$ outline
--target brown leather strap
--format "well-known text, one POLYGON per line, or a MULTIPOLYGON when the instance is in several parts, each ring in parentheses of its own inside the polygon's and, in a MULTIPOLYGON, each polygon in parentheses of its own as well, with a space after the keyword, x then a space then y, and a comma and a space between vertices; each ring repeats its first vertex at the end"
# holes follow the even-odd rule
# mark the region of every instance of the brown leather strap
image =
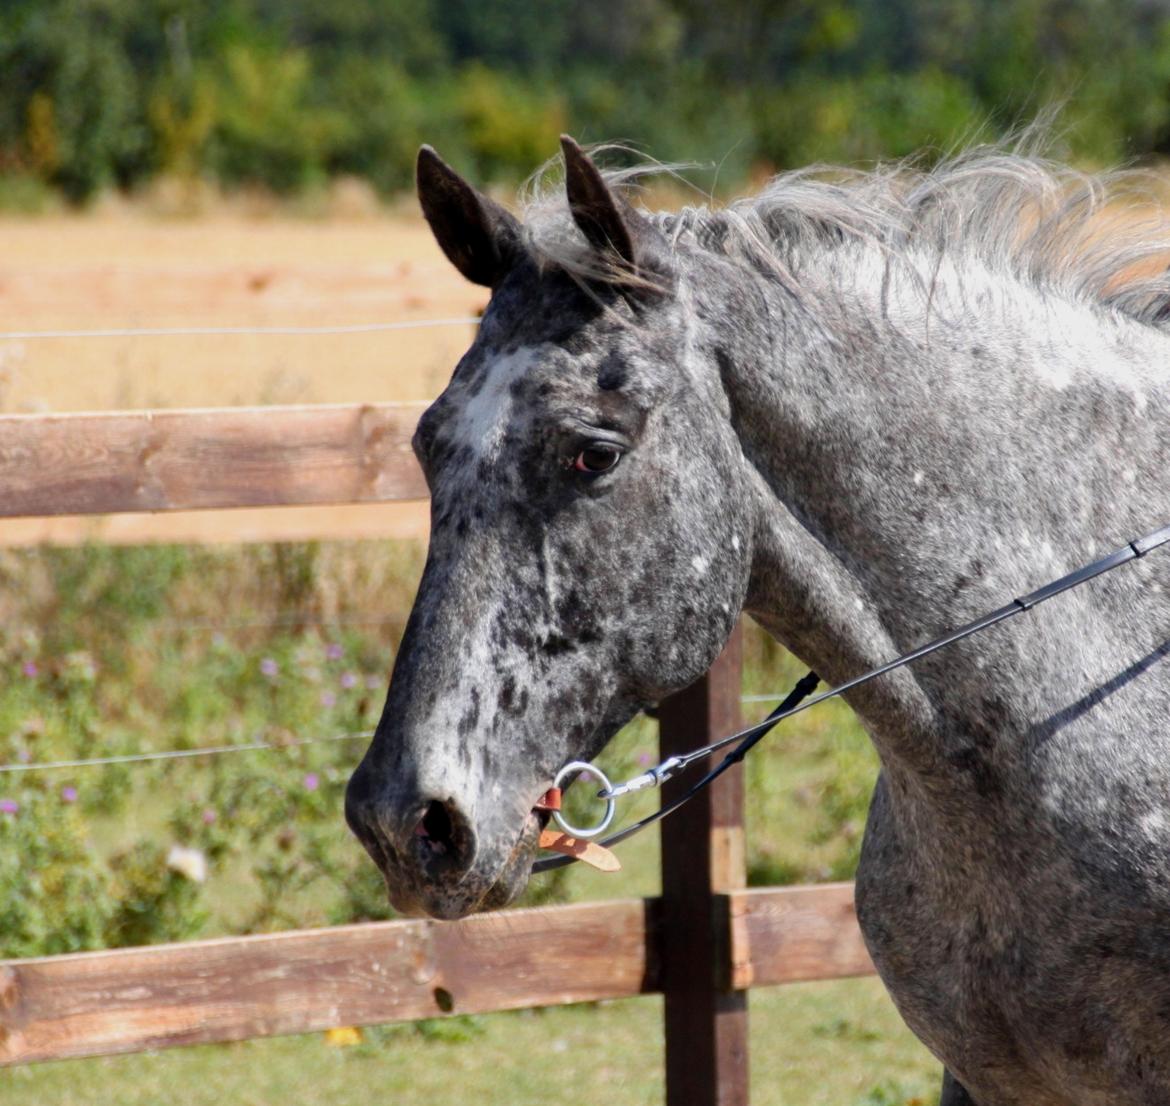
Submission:
POLYGON ((547 829, 540 834, 539 848, 559 853, 588 864, 604 872, 615 872, 621 869, 620 861, 616 855, 596 842, 589 840, 572 837, 557 830, 547 829))

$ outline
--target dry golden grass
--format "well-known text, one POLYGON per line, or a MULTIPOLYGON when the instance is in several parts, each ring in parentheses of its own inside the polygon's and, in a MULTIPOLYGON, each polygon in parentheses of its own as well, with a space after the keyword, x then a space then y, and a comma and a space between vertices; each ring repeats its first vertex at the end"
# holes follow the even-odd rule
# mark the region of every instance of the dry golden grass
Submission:
MULTIPOLYGON (((218 214, 192 221, 167 221, 121 210, 113 215, 0 221, 0 331, 151 327, 332 325, 470 316, 485 303, 485 292, 464 282, 441 256, 421 219, 398 216, 324 222, 278 218, 250 220, 218 214)), ((437 393, 470 338, 470 327, 359 335, 293 336, 143 337, 0 341, 0 410, 18 412, 296 402, 421 400, 437 393)))

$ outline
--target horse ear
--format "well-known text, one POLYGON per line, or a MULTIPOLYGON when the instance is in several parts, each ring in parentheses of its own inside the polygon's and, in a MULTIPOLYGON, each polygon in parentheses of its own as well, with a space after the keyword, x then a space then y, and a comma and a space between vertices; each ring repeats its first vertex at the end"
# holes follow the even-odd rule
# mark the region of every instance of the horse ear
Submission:
POLYGON ((430 146, 424 144, 419 151, 416 171, 418 194, 423 213, 444 253, 461 274, 474 283, 495 288, 521 257, 521 225, 506 209, 479 192, 442 160, 430 146))
POLYGON ((571 213, 577 226, 590 244, 600 252, 614 254, 632 270, 636 270, 638 259, 632 231, 633 212, 609 189, 598 169, 572 137, 562 134, 561 144, 566 167, 566 190, 571 213))

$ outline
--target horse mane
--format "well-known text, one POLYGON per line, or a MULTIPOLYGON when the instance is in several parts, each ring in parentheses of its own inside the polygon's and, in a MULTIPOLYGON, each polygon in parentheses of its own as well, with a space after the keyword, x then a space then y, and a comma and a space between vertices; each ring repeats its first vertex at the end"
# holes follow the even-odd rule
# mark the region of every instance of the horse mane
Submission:
MULTIPOLYGON (((757 194, 720 207, 704 204, 676 212, 645 212, 673 249, 699 248, 775 277, 799 294, 801 268, 809 259, 835 249, 861 246, 880 251, 888 264, 906 265, 926 291, 944 260, 959 274, 975 268, 1018 280, 1042 293, 1112 311, 1156 327, 1170 323, 1170 223, 1157 200, 1158 183, 1150 172, 1123 170, 1093 174, 1082 172, 1021 149, 981 145, 928 166, 913 158, 865 170, 820 165, 779 174, 757 194)), ((542 264, 559 267, 580 280, 633 281, 637 275, 607 267, 574 228, 560 182, 546 168, 531 180, 521 203, 529 249, 542 264)), ((604 171, 609 185, 632 200, 645 177, 675 169, 655 164, 604 171)))

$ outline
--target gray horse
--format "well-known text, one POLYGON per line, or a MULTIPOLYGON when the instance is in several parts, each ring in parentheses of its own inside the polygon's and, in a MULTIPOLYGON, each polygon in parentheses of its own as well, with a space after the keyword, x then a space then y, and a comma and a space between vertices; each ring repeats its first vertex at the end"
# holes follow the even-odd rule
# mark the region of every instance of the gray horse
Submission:
MULTIPOLYGON (((417 166, 422 207, 446 255, 465 276, 494 292, 476 340, 419 426, 414 445, 433 495, 430 554, 377 733, 347 792, 347 819, 382 870, 397 909, 447 918, 506 905, 524 888, 543 817, 533 808, 564 761, 591 758, 632 714, 697 678, 718 653, 743 610, 835 684, 1170 520, 1170 339, 1162 328, 1170 289, 1152 258, 1168 241, 1128 219, 1101 229, 1127 179, 1091 180, 1010 151, 973 152, 934 169, 780 176, 758 196, 723 209, 649 214, 632 206, 623 174, 605 174, 565 139, 565 187, 532 196, 522 221, 479 193, 424 147, 417 166)), ((1170 557, 1158 554, 850 694, 882 760, 857 880, 858 917, 874 962, 908 1025, 946 1065, 946 1106, 1167 1106, 1170 1102, 1170 683, 1170 557)))

